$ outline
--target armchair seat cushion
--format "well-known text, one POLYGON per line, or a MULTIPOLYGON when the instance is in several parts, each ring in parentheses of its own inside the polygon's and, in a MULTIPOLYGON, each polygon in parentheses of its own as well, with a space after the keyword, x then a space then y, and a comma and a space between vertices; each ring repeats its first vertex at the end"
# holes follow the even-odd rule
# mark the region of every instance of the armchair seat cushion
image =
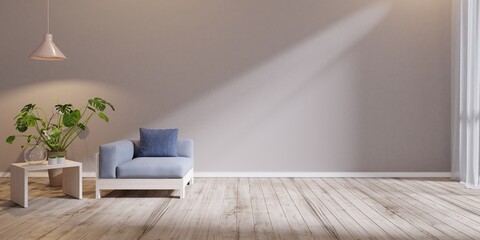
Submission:
POLYGON ((118 178, 126 178, 147 179, 170 178, 183 178, 187 174, 189 170, 193 168, 193 158, 177 157, 139 157, 132 160, 127 161, 118 166, 116 172, 118 178))

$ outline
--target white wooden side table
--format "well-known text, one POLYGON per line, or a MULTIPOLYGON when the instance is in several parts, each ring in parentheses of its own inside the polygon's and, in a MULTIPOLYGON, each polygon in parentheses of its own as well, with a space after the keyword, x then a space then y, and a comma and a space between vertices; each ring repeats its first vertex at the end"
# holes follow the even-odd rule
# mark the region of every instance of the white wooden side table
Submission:
POLYGON ((12 163, 10 170, 10 187, 11 201, 12 201, 26 208, 28 207, 28 172, 52 169, 63 169, 63 192, 66 194, 78 199, 82 199, 82 164, 83 163, 69 160, 65 160, 65 164, 47 165, 49 164, 31 165, 24 163, 12 163))

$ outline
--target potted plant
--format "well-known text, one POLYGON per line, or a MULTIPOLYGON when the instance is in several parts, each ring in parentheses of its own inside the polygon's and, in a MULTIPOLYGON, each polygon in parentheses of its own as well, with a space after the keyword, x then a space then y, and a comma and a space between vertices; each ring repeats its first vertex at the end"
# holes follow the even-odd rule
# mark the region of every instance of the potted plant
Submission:
POLYGON ((61 154, 60 154, 56 156, 57 158, 57 164, 64 164, 65 160, 65 155, 61 154))
MULTIPOLYGON (((87 126, 92 117, 98 117, 108 123, 110 118, 103 112, 109 108, 114 111, 116 110, 112 104, 101 98, 96 97, 88 100, 86 105, 77 109, 71 104, 59 104, 55 105, 53 113, 49 115, 42 109, 33 104, 27 104, 21 109, 19 114, 15 116, 15 129, 22 134, 8 136, 5 142, 12 144, 18 136, 26 139, 26 144, 22 146, 26 153, 36 153, 31 156, 42 156, 40 149, 45 148, 48 152, 47 156, 54 155, 63 155, 65 158, 67 149, 87 126)), ((59 171, 49 170, 50 185, 55 186, 61 186, 61 177, 59 171)), ((28 161, 26 154, 25 160, 28 161)))
POLYGON ((48 165, 56 165, 58 161, 57 160, 57 156, 55 155, 52 155, 48 156, 48 165))

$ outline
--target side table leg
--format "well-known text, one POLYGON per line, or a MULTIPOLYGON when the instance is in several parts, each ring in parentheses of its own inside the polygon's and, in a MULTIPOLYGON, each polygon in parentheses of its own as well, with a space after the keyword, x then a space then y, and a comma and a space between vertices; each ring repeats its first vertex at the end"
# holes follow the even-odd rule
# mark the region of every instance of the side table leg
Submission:
POLYGON ((63 171, 63 189, 64 193, 73 197, 80 199, 82 199, 83 192, 82 187, 82 168, 83 167, 80 166, 76 167, 72 167, 64 168, 63 171))
POLYGON ((23 168, 22 168, 12 165, 10 169, 10 187, 11 201, 12 201, 26 208, 28 207, 28 175, 27 171, 23 168))

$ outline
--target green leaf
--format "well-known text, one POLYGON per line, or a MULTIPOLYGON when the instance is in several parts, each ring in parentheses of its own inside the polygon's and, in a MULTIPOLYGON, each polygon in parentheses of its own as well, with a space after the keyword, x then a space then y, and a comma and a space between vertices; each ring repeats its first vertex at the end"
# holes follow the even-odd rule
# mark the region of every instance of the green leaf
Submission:
POLYGON ((35 127, 36 123, 38 119, 37 117, 31 114, 32 115, 27 115, 23 117, 22 121, 29 127, 35 127))
POLYGON ((72 113, 73 111, 73 106, 72 104, 68 104, 60 105, 62 104, 59 104, 55 105, 55 107, 56 110, 65 114, 66 113, 72 113))
POLYGON ((96 97, 92 99, 89 99, 88 101, 89 105, 96 109, 96 110, 100 111, 104 111, 107 105, 108 106, 114 111, 115 110, 112 104, 108 102, 101 98, 96 97))
POLYGON ((76 110, 71 113, 65 113, 62 118, 64 120, 62 121, 66 128, 67 127, 72 127, 77 125, 81 118, 81 114, 79 110, 76 110))
POLYGON ((6 143, 11 144, 13 143, 16 137, 15 135, 10 135, 12 136, 8 136, 6 140, 6 143))
POLYGON ((58 138, 61 134, 61 130, 59 129, 55 129, 51 132, 50 137, 53 138, 58 138))
POLYGON ((24 132, 28 129, 28 125, 22 122, 18 122, 17 120, 17 123, 15 125, 16 129, 20 132, 24 132))
POLYGON ((30 114, 31 115, 26 114, 22 114, 20 117, 16 118, 15 124, 14 124, 16 129, 20 132, 25 132, 28 128, 30 126, 35 126, 36 120, 37 119, 34 115, 30 114))
POLYGON ((34 109, 36 105, 34 104, 29 104, 25 105, 21 110, 21 113, 27 113, 34 109))
POLYGON ((71 127, 76 125, 76 123, 74 117, 73 118, 72 114, 64 114, 62 117, 62 121, 65 126, 67 127, 71 127))
POLYGON ((94 102, 94 106, 97 110, 102 111, 104 111, 106 106, 105 105, 105 101, 103 99, 99 98, 94 98, 93 101, 94 102))
POLYGON ((72 112, 72 114, 77 122, 79 122, 82 116, 80 111, 78 110, 76 110, 72 112))
POLYGON ((115 110, 114 106, 110 103, 105 101, 105 105, 106 103, 109 107, 110 105, 110 107, 114 112, 115 110))
POLYGON ((102 112, 100 112, 99 111, 98 116, 106 122, 108 123, 109 122, 109 118, 102 112))
POLYGON ((29 135, 27 138, 27 143, 30 143, 32 138, 35 137, 33 135, 29 135))
POLYGON ((96 106, 99 111, 104 111, 106 107, 105 104, 101 103, 97 103, 97 105, 96 106))

